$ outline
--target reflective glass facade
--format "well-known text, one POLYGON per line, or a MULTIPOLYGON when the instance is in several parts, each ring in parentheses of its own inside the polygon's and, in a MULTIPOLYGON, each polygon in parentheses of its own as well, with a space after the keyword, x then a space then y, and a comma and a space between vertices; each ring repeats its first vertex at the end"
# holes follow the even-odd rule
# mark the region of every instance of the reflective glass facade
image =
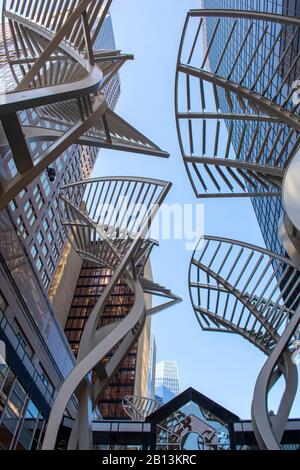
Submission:
POLYGON ((45 419, 32 400, 30 396, 25 390, 10 367, 0 369, 0 449, 11 450, 36 450, 40 448, 42 440, 43 432, 46 423, 45 419))
MULTIPOLYGON (((92 310, 103 291, 105 287, 109 282, 111 277, 111 271, 88 262, 84 262, 79 277, 67 322, 65 328, 65 332, 75 355, 77 354, 80 341, 85 324, 92 310)), ((134 395, 135 375, 137 355, 137 345, 134 345, 131 349, 114 378, 105 391, 99 405, 100 413, 104 419, 127 419, 128 417, 124 411, 122 405, 122 400, 125 395, 134 395)), ((99 327, 115 322, 125 317, 130 310, 134 302, 134 298, 128 286, 123 283, 119 283, 115 288, 105 308, 100 322, 99 327)), ((114 354, 112 349, 110 355, 114 354)))
MULTIPOLYGON (((104 49, 108 49, 115 50, 116 46, 114 36, 112 33, 113 29, 112 20, 110 13, 108 13, 96 40, 94 47, 95 50, 104 49)), ((110 109, 115 109, 120 93, 120 81, 119 74, 116 74, 108 84, 105 88, 105 95, 110 105, 110 109)))
MULTIPOLYGON (((56 178, 54 182, 50 181, 45 171, 35 181, 22 190, 19 194, 8 206, 11 218, 25 250, 30 254, 30 262, 45 291, 49 291, 57 267, 62 255, 66 240, 65 231, 60 223, 58 209, 58 197, 60 186, 90 177, 99 152, 98 148, 89 147, 78 145, 71 145, 51 166, 56 170, 56 178)), ((58 130, 64 130, 64 127, 56 122, 56 115, 48 110, 40 109, 36 111, 30 110, 19 113, 19 118, 23 126, 42 126, 47 127, 55 122, 58 130)), ((108 13, 95 43, 95 49, 116 49, 110 14, 108 13)), ((104 92, 109 108, 114 109, 120 94, 120 83, 119 76, 115 76, 105 87, 104 92)), ((2 157, 2 171, 10 178, 16 175, 17 171, 10 150, 2 157)), ((42 141, 30 142, 30 150, 34 160, 50 147, 51 142, 42 141)), ((12 81, 9 65, 1 61, 0 65, 1 77, 9 87, 12 81)), ((0 57, 3 53, 3 61, 5 56, 0 44, 0 57)), ((2 36, 0 23, 0 42, 2 36)))
POLYGON ((178 371, 177 365, 175 361, 161 361, 156 366, 155 389, 155 395, 161 398, 163 403, 165 403, 170 400, 177 395, 180 391, 180 387, 178 371))
POLYGON ((149 350, 148 369, 148 397, 150 398, 154 398, 155 384, 156 361, 156 342, 153 333, 151 333, 150 338, 149 350))

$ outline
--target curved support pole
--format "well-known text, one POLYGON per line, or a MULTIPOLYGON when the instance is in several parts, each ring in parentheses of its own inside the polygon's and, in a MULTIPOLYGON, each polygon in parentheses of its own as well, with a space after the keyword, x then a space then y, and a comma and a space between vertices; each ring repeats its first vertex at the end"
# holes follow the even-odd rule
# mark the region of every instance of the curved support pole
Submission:
MULTIPOLYGON (((134 289, 135 297, 135 302, 130 313, 101 341, 94 347, 90 351, 82 360, 80 360, 62 385, 57 396, 51 411, 45 436, 43 446, 43 450, 49 450, 54 449, 59 429, 65 409, 71 397, 81 384, 87 375, 97 366, 113 347, 123 340, 125 336, 139 324, 143 324, 145 316, 145 306, 144 295, 140 283, 136 280, 134 289)), ((103 294, 101 303, 105 304, 107 300, 108 296, 103 294)), ((137 331, 135 339, 137 339, 139 331, 137 331)), ((80 421, 78 424, 80 430, 80 421)))
POLYGON ((284 377, 286 383, 286 387, 279 406, 278 411, 276 415, 272 421, 272 426, 274 434, 278 442, 280 443, 283 436, 292 406, 297 392, 298 384, 298 376, 297 367, 293 363, 291 359, 291 354, 288 350, 283 355, 282 364, 279 366, 284 377))
POLYGON ((290 321, 273 351, 266 362, 258 377, 255 387, 251 410, 253 427, 257 441, 261 449, 276 450, 280 450, 280 443, 285 427, 297 390, 298 378, 296 366, 291 361, 291 357, 290 352, 286 349, 292 336, 299 325, 300 319, 300 305, 290 321), (270 420, 267 407, 267 399, 270 388, 270 382, 273 372, 280 361, 283 361, 280 367, 286 382, 286 388, 280 404, 277 416, 273 420, 273 424, 270 420))
POLYGON ((279 226, 278 230, 279 236, 284 247, 286 252, 287 252, 290 259, 294 262, 295 266, 300 270, 300 232, 294 227, 287 214, 288 213, 284 213, 279 222, 279 226))

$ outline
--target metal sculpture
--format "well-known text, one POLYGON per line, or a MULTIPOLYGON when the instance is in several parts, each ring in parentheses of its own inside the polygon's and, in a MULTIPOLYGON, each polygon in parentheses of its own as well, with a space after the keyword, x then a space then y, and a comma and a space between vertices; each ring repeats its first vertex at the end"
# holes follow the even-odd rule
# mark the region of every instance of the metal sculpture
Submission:
POLYGON ((8 84, 6 92, 0 96, 0 150, 3 158, 13 157, 18 172, 13 178, 8 180, 0 173, 0 209, 5 207, 23 188, 31 182, 71 145, 77 143, 97 147, 101 147, 167 157, 167 153, 162 151, 154 144, 108 108, 103 93, 105 87, 125 62, 134 57, 112 50, 95 50, 94 44, 111 4, 113 0, 74 0, 67 2, 52 0, 25 0, 21 1, 3 0, 2 25, 4 48, 0 54, 5 56, 5 64, 2 70, 8 84), (35 111, 41 119, 41 126, 36 128, 28 127, 21 122, 20 113, 25 110, 35 111), (50 143, 42 155, 34 156, 30 149, 30 141, 42 140, 50 143))
POLYGON ((300 269, 300 229, 299 204, 300 196, 299 189, 300 167, 300 152, 299 149, 294 158, 290 162, 288 166, 284 177, 282 193, 283 193, 283 205, 285 209, 285 212, 279 224, 279 235, 286 251, 297 267, 300 269))
POLYGON ((204 247, 195 250, 190 264, 189 285, 192 304, 201 328, 206 331, 216 331, 237 333, 249 341, 269 357, 257 380, 252 407, 252 417, 255 433, 261 448, 278 449, 297 390, 298 380, 297 368, 291 359, 293 348, 294 335, 300 323, 300 272, 291 260, 259 247, 238 241, 210 236, 205 236, 202 242, 204 247), (277 416, 269 417, 267 401, 268 394, 281 375, 285 377, 286 387, 279 406, 277 416))
POLYGON ((92 410, 97 404, 101 394, 118 369, 122 360, 139 337, 147 316, 158 312, 181 300, 169 290, 143 277, 143 270, 154 244, 152 240, 146 239, 146 235, 152 220, 166 196, 171 185, 163 181, 129 177, 113 177, 90 180, 67 185, 61 189, 61 218, 64 225, 70 228, 70 239, 76 251, 83 259, 92 261, 112 270, 112 277, 92 311, 85 326, 81 339, 76 366, 61 386, 51 412, 43 445, 44 450, 54 448, 59 428, 67 403, 75 392, 78 400, 78 414, 69 443, 69 449, 92 449, 92 410), (99 320, 112 291, 121 278, 127 284, 133 293, 135 300, 131 310, 123 320, 98 328, 99 320), (146 309, 145 294, 158 295, 165 303, 146 309), (111 350, 113 355, 103 360, 111 350))
POLYGON ((161 405, 157 400, 151 399, 147 397, 133 396, 125 396, 122 403, 123 408, 127 415, 134 421, 140 421, 144 422, 147 416, 148 416, 159 408, 161 405))
POLYGON ((214 237, 204 237, 205 245, 199 257, 194 254, 190 269, 190 293, 196 315, 203 330, 230 332, 241 335, 269 356, 256 384, 252 408, 253 426, 260 448, 278 449, 297 388, 297 372, 294 362, 296 351, 300 318, 299 234, 295 226, 298 203, 294 190, 299 179, 296 153, 300 143, 300 129, 299 100, 294 100, 294 81, 299 73, 299 52, 296 45, 300 35, 300 22, 298 18, 253 11, 231 10, 203 10, 190 10, 187 16, 182 35, 177 62, 175 94, 176 121, 181 152, 191 184, 197 197, 258 197, 283 195, 286 211, 281 223, 280 232, 286 250, 292 260, 245 243, 214 237), (270 417, 268 413, 267 397, 270 390, 281 375, 285 377, 286 387, 276 416, 270 417))
POLYGON ((178 136, 182 155, 189 178, 197 197, 241 197, 280 196, 285 169, 300 143, 300 128, 299 103, 294 104, 293 99, 294 90, 293 83, 299 72, 299 52, 296 47, 300 31, 300 22, 298 18, 252 11, 230 10, 190 10, 187 16, 182 35, 177 62, 175 94, 175 108, 178 136), (248 57, 247 63, 241 59, 242 54, 248 57), (220 54, 214 54, 216 49, 221 50, 220 54))

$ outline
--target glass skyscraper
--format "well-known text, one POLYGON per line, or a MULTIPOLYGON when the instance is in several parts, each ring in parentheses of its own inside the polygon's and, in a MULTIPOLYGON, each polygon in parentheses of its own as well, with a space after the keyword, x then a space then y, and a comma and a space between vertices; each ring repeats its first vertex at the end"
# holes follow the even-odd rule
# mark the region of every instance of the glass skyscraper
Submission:
MULTIPOLYGON (((267 248, 280 254, 284 254, 284 250, 278 235, 278 223, 283 211, 280 197, 260 197, 251 199, 267 248)), ((300 0, 279 0, 275 1, 263 0, 202 0, 202 7, 209 9, 227 9, 250 10, 261 12, 266 12, 300 17, 300 0)), ((209 54, 209 60, 212 68, 216 66, 224 46, 224 39, 232 26, 233 19, 228 19, 227 25, 228 31, 219 31, 214 45, 209 54)), ((258 70, 267 56, 268 50, 273 43, 278 32, 276 23, 273 23, 264 39, 264 54, 257 55, 251 66, 254 70, 258 70)), ((239 83, 242 78, 252 52, 250 42, 241 52, 239 63, 231 77, 232 82, 239 83)), ((264 73, 255 87, 262 92, 277 65, 275 57, 273 63, 269 65, 269 73, 264 73)), ((234 150, 237 151, 239 139, 243 130, 244 124, 240 121, 233 124, 233 131, 232 138, 234 150)), ((268 140, 262 160, 266 161, 268 155, 274 144, 277 129, 275 125, 273 130, 269 135, 268 140)), ((289 55, 282 66, 278 70, 277 74, 279 83, 288 70, 294 58, 289 55)), ((220 74, 225 77, 229 74, 231 66, 230 61, 223 60, 220 69, 220 74)), ((255 122, 248 123, 245 137, 250 144, 255 127, 255 122)), ((232 56, 236 53, 240 45, 237 32, 236 40, 231 42, 232 56)), ((209 21, 207 25, 207 42, 213 33, 214 21, 209 21)), ((293 67, 288 83, 289 87, 293 81, 297 79, 297 67, 293 67)), ((221 111, 228 112, 228 106, 224 94, 220 102, 221 111)), ((256 141, 263 141, 266 134, 266 124, 260 126, 260 138, 256 141)), ((288 34, 281 38, 280 47, 284 49, 289 39, 288 34)), ((247 74, 242 86, 250 88, 251 74, 247 74)), ((278 148, 286 138, 288 130, 284 130, 278 143, 278 148)), ((245 32, 248 26, 246 19, 242 26, 241 36, 245 32)), ((298 36, 295 41, 295 54, 299 47, 300 39, 298 36)), ((261 32, 258 27, 251 34, 260 36, 261 32)), ((296 142, 296 134, 291 139, 290 146, 296 142)), ((239 158, 246 160, 246 155, 242 152, 239 158)), ((230 48, 226 54, 230 56, 230 48)), ((251 193, 251 187, 246 183, 251 193)), ((285 158, 289 152, 285 152, 285 158)), ((257 154, 254 150, 253 155, 257 154)))
POLYGON ((148 367, 148 397, 153 399, 154 398, 155 388, 155 379, 156 367, 155 369, 156 361, 156 344, 155 337, 152 332, 150 336, 148 367))
POLYGON ((166 403, 180 393, 180 385, 177 364, 175 361, 160 361, 156 366, 155 391, 155 395, 161 399, 162 403, 166 403))

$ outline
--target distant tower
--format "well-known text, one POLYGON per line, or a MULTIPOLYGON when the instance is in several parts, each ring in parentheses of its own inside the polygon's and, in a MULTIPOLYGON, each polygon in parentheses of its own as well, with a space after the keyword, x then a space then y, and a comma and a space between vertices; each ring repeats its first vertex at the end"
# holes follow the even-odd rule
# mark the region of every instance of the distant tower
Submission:
POLYGON ((149 352, 148 373, 148 397, 150 398, 154 398, 155 388, 156 368, 155 369, 156 359, 156 344, 155 337, 152 332, 150 338, 149 352))
POLYGON ((179 378, 177 364, 175 361, 161 361, 156 366, 155 391, 155 395, 161 399, 164 404, 180 393, 180 387, 179 378))

